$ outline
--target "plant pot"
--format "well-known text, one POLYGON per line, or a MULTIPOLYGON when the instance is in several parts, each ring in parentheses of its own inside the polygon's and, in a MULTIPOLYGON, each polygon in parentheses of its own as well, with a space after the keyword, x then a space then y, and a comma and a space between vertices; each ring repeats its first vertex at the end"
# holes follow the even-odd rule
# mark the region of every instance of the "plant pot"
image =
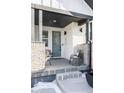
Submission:
POLYGON ((93 88, 93 73, 91 72, 87 73, 86 74, 86 79, 89 85, 89 86, 93 88))

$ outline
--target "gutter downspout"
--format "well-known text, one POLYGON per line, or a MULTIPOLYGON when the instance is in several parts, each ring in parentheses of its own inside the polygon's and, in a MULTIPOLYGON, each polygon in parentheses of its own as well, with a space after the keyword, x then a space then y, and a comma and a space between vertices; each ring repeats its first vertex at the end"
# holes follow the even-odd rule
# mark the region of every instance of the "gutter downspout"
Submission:
POLYGON ((86 42, 87 48, 90 48, 86 51, 90 52, 87 54, 89 54, 88 57, 89 55, 88 59, 89 57, 89 62, 88 66, 91 71, 92 69, 92 26, 91 28, 92 24, 92 22, 91 24, 89 19, 87 19, 86 24, 86 35, 85 33, 86 37, 86 42))

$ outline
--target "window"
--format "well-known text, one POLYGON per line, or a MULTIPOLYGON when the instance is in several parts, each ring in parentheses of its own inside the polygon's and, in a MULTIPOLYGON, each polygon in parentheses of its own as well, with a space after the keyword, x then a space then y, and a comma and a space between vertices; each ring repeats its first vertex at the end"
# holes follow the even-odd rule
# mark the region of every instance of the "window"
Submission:
POLYGON ((45 46, 48 46, 48 31, 43 31, 43 42, 45 42, 45 46))

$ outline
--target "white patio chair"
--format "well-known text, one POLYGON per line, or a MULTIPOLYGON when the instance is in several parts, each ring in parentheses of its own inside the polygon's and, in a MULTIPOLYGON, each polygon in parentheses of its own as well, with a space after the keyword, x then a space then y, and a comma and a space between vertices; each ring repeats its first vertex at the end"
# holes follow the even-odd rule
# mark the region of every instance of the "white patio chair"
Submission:
POLYGON ((50 49, 46 49, 45 52, 46 56, 45 54, 46 58, 45 56, 45 60, 46 64, 48 61, 50 65, 52 65, 51 60, 50 62, 52 55, 51 50, 50 49))

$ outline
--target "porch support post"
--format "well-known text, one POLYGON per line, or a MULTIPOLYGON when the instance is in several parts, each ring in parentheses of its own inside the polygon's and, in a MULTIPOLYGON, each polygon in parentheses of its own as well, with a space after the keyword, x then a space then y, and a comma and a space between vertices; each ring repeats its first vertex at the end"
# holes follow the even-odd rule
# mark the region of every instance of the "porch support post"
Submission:
POLYGON ((92 57, 92 42, 93 44, 92 39, 92 21, 90 24, 90 34, 89 32, 90 36, 90 39, 89 37, 90 43, 90 62, 89 66, 91 70, 93 69, 93 65, 92 62, 93 64, 92 57))
POLYGON ((88 44, 89 38, 89 26, 90 28, 89 23, 89 18, 86 23, 86 44, 88 44))
POLYGON ((43 30, 42 32, 43 28, 42 30, 43 26, 43 19, 42 21, 43 16, 42 12, 44 11, 40 10, 39 11, 39 41, 42 42, 42 34, 43 30))
POLYGON ((92 61, 92 30, 90 26, 90 23, 89 18, 86 23, 86 45, 85 49, 86 47, 85 52, 85 58, 84 58, 86 63, 88 64, 90 70, 93 68, 91 67, 92 61))
POLYGON ((90 63, 90 50, 89 37, 89 29, 90 31, 89 26, 90 28, 89 23, 89 19, 87 19, 86 24, 86 31, 85 35, 86 43, 85 41, 86 44, 84 46, 84 63, 88 65, 89 67, 90 63))
POLYGON ((34 41, 35 31, 34 33, 35 29, 34 26, 35 28, 34 20, 35 22, 34 13, 34 9, 32 7, 31 12, 31 41, 34 41))

